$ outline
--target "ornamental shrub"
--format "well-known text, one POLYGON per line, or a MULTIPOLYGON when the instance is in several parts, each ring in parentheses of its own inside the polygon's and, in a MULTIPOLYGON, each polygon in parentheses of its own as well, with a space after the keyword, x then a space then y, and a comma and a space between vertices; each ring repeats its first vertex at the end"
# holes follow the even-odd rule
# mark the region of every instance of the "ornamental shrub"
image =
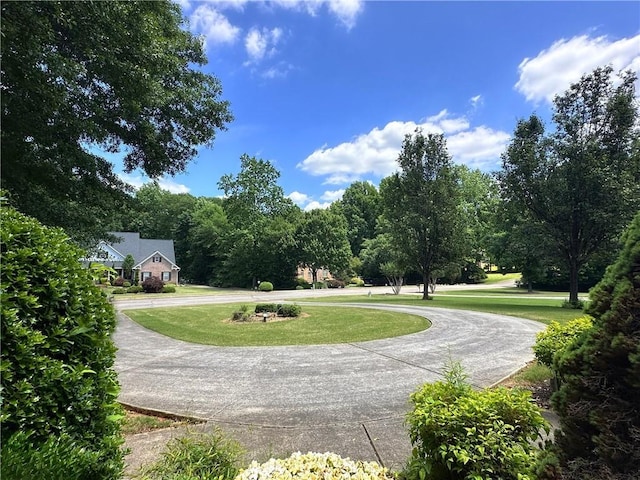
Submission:
POLYGON ((353 285, 359 287, 364 287, 365 283, 361 278, 357 277, 353 277, 350 281, 350 285, 353 285))
POLYGON ((311 283, 308 282, 308 281, 301 277, 297 277, 295 281, 296 282, 296 289, 298 289, 297 287, 301 287, 303 289, 310 289, 311 287, 311 283))
POLYGON ((142 282, 141 287, 145 293, 160 293, 163 291, 164 283, 159 277, 152 276, 147 278, 142 282))
POLYGON ((326 282, 328 288, 343 288, 345 287, 345 283, 343 281, 335 279, 327 279, 326 282))
POLYGON ((561 430, 556 437, 563 479, 626 479, 637 478, 640 471, 640 299, 640 213, 638 213, 623 238, 623 248, 616 262, 608 267, 601 282, 592 289, 588 313, 594 317, 592 328, 577 341, 569 345, 554 361, 554 368, 561 381, 560 389, 552 396, 552 403, 561 420, 561 430))
POLYGON ((427 384, 411 395, 414 407, 407 417, 410 436, 414 449, 403 477, 411 480, 470 479, 533 479, 537 450, 532 444, 539 436, 540 429, 550 430, 539 409, 530 399, 530 392, 524 390, 500 388, 476 391, 468 384, 460 366, 454 364, 445 375, 445 381, 427 384))
POLYGON ((140 286, 135 285, 137 286, 131 286, 126 290, 128 294, 129 293, 139 293, 143 291, 143 288, 140 286))
POLYGON ((113 369, 116 349, 111 339, 116 323, 115 312, 102 292, 94 285, 89 273, 78 261, 86 254, 73 244, 61 229, 45 228, 39 222, 3 205, 0 211, 0 247, 2 268, 0 272, 1 310, 1 367, 2 403, 0 413, 0 434, 2 439, 3 479, 5 458, 19 459, 22 454, 47 457, 52 449, 60 451, 60 464, 73 464, 76 450, 86 451, 86 475, 77 478, 118 479, 123 467, 122 438, 120 434, 120 421, 123 412, 116 400, 119 390, 116 373, 113 369), (19 431, 23 436, 12 439, 19 431))
POLYGON ((113 286, 121 287, 124 286, 124 282, 125 282, 124 278, 120 277, 117 277, 112 283, 113 286))
POLYGON ((301 313, 302 309, 300 305, 294 304, 283 304, 278 306, 278 315, 285 317, 298 317, 301 313))
POLYGON ((589 330, 593 324, 591 316, 587 315, 570 321, 563 325, 555 321, 551 322, 544 331, 540 332, 536 335, 536 341, 533 347, 534 353, 539 363, 551 367, 553 366, 553 359, 556 354, 563 351, 567 346, 575 341, 585 332, 589 330))
POLYGON ((164 285, 162 289, 162 293, 175 293, 176 291, 176 287, 173 285, 164 285))
POLYGON ((115 288, 112 292, 112 294, 122 294, 126 293, 127 290, 125 288, 119 287, 120 288, 115 288))
POLYGON ((272 283, 267 281, 264 281, 260 283, 258 287, 259 291, 268 292, 273 291, 273 287, 274 288, 272 283))
POLYGON ((385 468, 374 462, 353 461, 348 458, 343 458, 333 453, 316 453, 310 452, 306 454, 297 452, 285 459, 272 459, 262 464, 253 461, 248 468, 244 470, 237 476, 235 480, 282 480, 296 478, 335 480, 354 478, 361 480, 390 480, 394 478, 385 468))
POLYGON ((278 310, 279 305, 271 303, 258 303, 255 307, 255 313, 260 313, 269 312, 276 313, 278 310))
POLYGON ((128 281, 124 281, 122 286, 126 288, 127 288, 131 287, 131 283, 128 281))

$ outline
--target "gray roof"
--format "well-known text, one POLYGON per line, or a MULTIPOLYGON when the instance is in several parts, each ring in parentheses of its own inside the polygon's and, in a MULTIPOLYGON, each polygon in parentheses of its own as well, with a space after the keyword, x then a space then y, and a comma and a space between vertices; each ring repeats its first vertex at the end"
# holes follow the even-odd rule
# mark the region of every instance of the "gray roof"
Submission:
POLYGON ((175 265, 175 256, 173 240, 157 239, 141 239, 139 232, 108 232, 116 237, 121 239, 121 242, 109 244, 124 256, 128 254, 132 255, 136 265, 149 257, 156 252, 160 253, 175 265))

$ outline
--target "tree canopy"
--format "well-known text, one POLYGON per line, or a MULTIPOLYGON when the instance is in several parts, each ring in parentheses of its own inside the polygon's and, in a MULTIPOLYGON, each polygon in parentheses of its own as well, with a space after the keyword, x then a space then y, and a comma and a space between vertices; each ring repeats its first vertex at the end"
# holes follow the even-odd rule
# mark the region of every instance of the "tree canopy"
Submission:
POLYGON ((122 152, 127 173, 139 168, 152 178, 183 171, 199 145, 211 145, 216 133, 232 120, 228 103, 221 100, 221 84, 215 77, 197 70, 206 60, 200 40, 184 29, 180 6, 168 1, 146 2, 48 2, 2 2, 1 7, 3 40, 1 44, 2 104, 2 188, 9 191, 11 200, 17 208, 49 225, 61 226, 76 238, 90 240, 103 235, 110 215, 127 201, 127 186, 115 174, 112 165, 100 152, 122 152))
POLYGON ((639 136, 634 86, 635 75, 629 72, 621 74, 619 83, 615 82, 610 67, 597 69, 569 88, 563 95, 556 97, 553 119, 556 129, 553 134, 546 134, 543 122, 535 114, 526 120, 519 121, 512 140, 503 157, 503 166, 498 175, 503 198, 527 210, 533 220, 540 223, 547 240, 567 266, 570 276, 570 302, 578 304, 578 273, 591 256, 618 236, 626 223, 640 207, 640 158, 637 146, 639 136))

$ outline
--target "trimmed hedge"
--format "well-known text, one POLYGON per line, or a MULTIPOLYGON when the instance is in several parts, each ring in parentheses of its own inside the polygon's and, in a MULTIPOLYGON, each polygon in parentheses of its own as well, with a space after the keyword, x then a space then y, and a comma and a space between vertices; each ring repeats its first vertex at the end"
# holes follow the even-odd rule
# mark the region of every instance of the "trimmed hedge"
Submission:
POLYGON ((260 303, 255 305, 255 313, 265 313, 263 312, 275 313, 280 316, 285 317, 295 317, 299 316, 302 310, 300 306, 295 304, 282 304, 264 303, 260 303))
MULTIPOLYGON (((120 422, 123 412, 116 400, 119 390, 116 373, 113 369, 116 349, 111 339, 116 324, 115 311, 78 260, 86 254, 73 244, 62 230, 44 227, 37 221, 3 205, 0 210, 1 280, 1 328, 2 340, 1 363, 2 404, 0 416, 3 458, 19 458, 23 450, 31 452, 59 450, 73 456, 76 449, 85 449, 89 466, 85 478, 118 479, 123 468, 122 438, 120 434, 120 422), (64 444, 47 444, 55 437, 68 437, 64 444), (11 439, 18 433, 25 436, 11 439)), ((61 457, 60 464, 73 464, 74 459, 61 457)))
POLYGON ((264 281, 260 283, 258 287, 259 291, 268 292, 273 291, 274 288, 272 283, 267 281, 264 281))
POLYGON ((536 341, 533 347, 534 353, 539 363, 553 368, 553 361, 555 356, 563 351, 569 345, 574 342, 585 332, 593 327, 592 316, 586 315, 570 321, 563 325, 555 321, 551 322, 544 331, 540 332, 536 335, 536 341))
POLYGON ((176 287, 173 285, 164 285, 162 289, 162 293, 175 293, 176 291, 176 287))
POLYGON ((164 283, 159 277, 152 276, 145 279, 141 284, 142 288, 145 293, 160 293, 163 291, 164 283))

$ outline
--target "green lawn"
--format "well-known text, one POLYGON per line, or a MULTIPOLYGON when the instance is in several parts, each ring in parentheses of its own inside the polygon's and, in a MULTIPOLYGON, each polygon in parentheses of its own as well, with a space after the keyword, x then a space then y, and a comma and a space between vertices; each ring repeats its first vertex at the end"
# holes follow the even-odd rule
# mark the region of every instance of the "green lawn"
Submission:
POLYGON ((489 273, 486 278, 481 284, 488 284, 499 283, 504 282, 508 280, 515 283, 515 281, 521 279, 521 273, 509 273, 505 274, 495 273, 489 273))
MULTIPOLYGON (((475 289, 470 285, 468 289, 460 290, 441 290, 443 291, 436 290, 435 294, 439 295, 458 296, 468 295, 481 296, 519 296, 532 298, 541 297, 554 297, 563 300, 568 299, 569 295, 567 292, 540 291, 535 290, 529 293, 526 289, 514 287, 504 287, 475 289)), ((586 292, 579 295, 585 298, 589 295, 586 292)))
MULTIPOLYGON (((230 289, 192 285, 186 285, 182 286, 176 286, 176 293, 162 293, 162 297, 190 296, 213 295, 226 295, 238 293, 247 293, 249 290, 237 289, 230 289)), ((159 295, 157 294, 146 294, 141 292, 136 294, 117 294, 113 296, 117 299, 125 299, 129 300, 138 298, 141 299, 149 298, 149 295, 159 295)), ((108 287, 104 289, 107 294, 112 295, 113 290, 119 287, 108 287)))
POLYGON ((225 304, 157 309, 145 309, 125 311, 124 313, 141 325, 152 330, 170 337, 194 343, 223 346, 264 346, 289 345, 327 344, 357 342, 399 336, 417 332, 428 328, 430 322, 422 317, 399 313, 360 308, 307 306, 303 306, 303 314, 300 318, 263 323, 231 323, 224 320, 231 318, 233 312, 239 309, 240 305, 225 304))
POLYGON ((523 295, 504 298, 488 295, 482 296, 483 290, 476 290, 472 292, 478 296, 466 297, 440 294, 436 293, 433 300, 425 301, 421 299, 421 295, 377 295, 337 296, 309 299, 304 302, 360 303, 376 303, 434 307, 469 310, 508 315, 536 320, 546 324, 553 320, 563 323, 583 315, 583 311, 562 308, 562 303, 566 294, 556 300, 523 295))

